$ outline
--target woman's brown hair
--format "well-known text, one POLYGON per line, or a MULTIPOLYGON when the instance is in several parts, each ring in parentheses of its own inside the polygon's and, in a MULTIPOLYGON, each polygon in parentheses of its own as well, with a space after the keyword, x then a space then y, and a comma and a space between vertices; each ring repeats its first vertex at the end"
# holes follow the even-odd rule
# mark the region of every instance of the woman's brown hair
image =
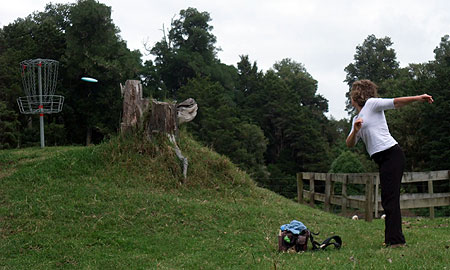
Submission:
POLYGON ((359 106, 363 107, 369 98, 378 97, 377 93, 377 89, 378 87, 376 84, 369 80, 361 80, 354 82, 352 85, 350 96, 359 106))

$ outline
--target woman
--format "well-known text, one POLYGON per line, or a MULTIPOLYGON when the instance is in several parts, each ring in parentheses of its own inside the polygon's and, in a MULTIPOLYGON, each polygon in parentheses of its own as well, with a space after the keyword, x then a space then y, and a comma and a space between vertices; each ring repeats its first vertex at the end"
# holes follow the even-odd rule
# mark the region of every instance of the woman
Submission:
POLYGON ((371 158, 378 164, 380 177, 381 191, 381 202, 385 212, 385 245, 393 247, 405 246, 406 242, 402 230, 402 226, 400 206, 400 186, 405 164, 405 158, 403 153, 397 142, 391 135, 389 131, 384 113, 384 110, 398 108, 402 107, 416 101, 433 103, 433 98, 429 95, 425 94, 418 96, 402 97, 387 99, 377 97, 377 86, 369 80, 361 80, 353 83, 351 91, 351 103, 358 113, 353 119, 351 131, 347 138, 346 143, 348 147, 353 147, 361 137, 371 158))

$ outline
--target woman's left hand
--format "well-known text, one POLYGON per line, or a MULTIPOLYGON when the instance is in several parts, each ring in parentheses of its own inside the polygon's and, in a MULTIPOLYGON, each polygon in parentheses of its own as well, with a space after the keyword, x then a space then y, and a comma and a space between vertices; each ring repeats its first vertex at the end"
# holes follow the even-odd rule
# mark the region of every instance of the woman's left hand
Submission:
POLYGON ((425 101, 431 104, 432 103, 434 102, 433 98, 431 98, 433 97, 427 94, 423 94, 419 96, 420 98, 419 100, 423 102, 425 102, 425 101))

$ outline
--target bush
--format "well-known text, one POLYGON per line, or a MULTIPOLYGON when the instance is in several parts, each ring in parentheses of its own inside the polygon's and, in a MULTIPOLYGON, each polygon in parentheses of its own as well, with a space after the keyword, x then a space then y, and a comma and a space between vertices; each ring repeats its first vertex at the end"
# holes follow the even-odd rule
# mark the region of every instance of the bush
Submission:
POLYGON ((362 163, 358 155, 349 151, 344 151, 334 160, 331 166, 330 173, 361 173, 365 171, 362 163))

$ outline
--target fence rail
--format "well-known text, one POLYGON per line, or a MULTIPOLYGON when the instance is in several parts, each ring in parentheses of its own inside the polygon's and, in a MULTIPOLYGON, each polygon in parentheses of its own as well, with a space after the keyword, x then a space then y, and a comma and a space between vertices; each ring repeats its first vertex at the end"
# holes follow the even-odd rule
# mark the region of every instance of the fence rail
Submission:
MULTIPOLYGON (((365 221, 372 221, 374 215, 378 218, 378 213, 383 210, 381 203, 381 197, 379 193, 379 173, 337 174, 306 172, 297 173, 297 197, 299 203, 303 203, 305 199, 309 199, 310 206, 314 206, 316 200, 324 203, 326 211, 331 211, 331 205, 340 205, 344 214, 350 206, 350 208, 365 209, 365 221), (347 184, 361 184, 365 185, 365 195, 347 195, 347 184), (320 193, 315 190, 315 181, 325 181, 325 193, 320 193), (341 194, 334 194, 334 183, 342 183, 342 190, 341 194), (309 181, 309 190, 304 190, 304 181, 309 181)), ((430 217, 434 219, 434 207, 450 205, 450 192, 442 193, 433 193, 433 181, 450 181, 450 170, 443 170, 441 171, 419 172, 405 172, 402 179, 402 184, 409 183, 424 182, 428 182, 428 193, 412 193, 400 195, 400 209, 423 208, 429 208, 430 217)))

